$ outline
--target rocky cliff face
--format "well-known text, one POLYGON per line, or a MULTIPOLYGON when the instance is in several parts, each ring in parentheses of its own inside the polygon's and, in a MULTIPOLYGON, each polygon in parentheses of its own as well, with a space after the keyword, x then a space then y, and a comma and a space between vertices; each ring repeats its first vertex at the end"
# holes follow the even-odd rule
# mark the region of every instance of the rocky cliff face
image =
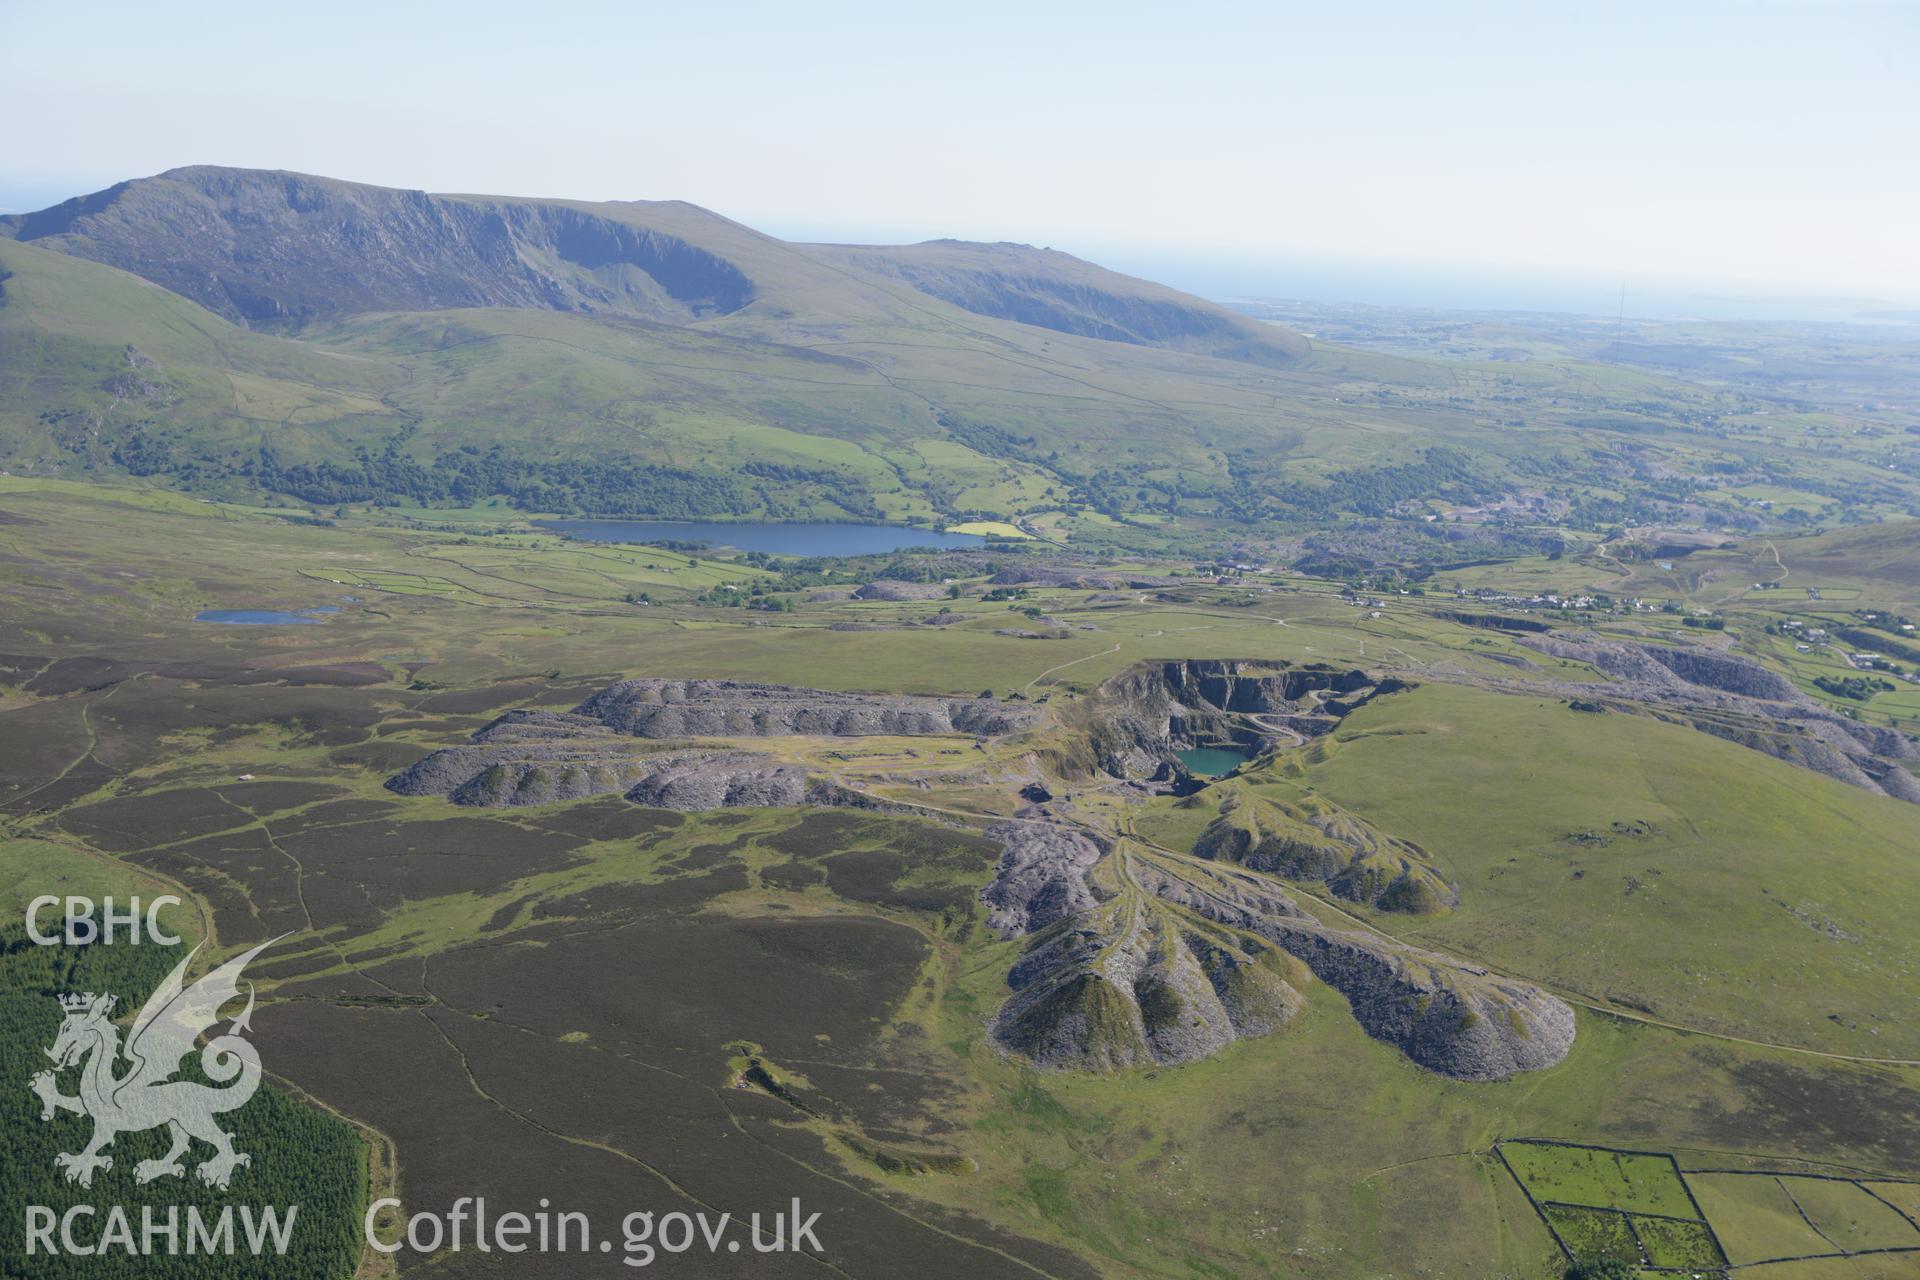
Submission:
POLYGON ((649 748, 586 717, 552 712, 511 712, 474 734, 469 744, 436 751, 388 780, 387 789, 408 796, 442 796, 461 806, 517 808, 620 792, 647 806, 688 810, 714 808, 726 804, 796 804, 804 801, 808 779, 804 772, 775 764, 770 758, 753 753, 649 748))
POLYGON ((1570 1051, 1575 1032, 1574 1014, 1566 1004, 1531 984, 1498 978, 1479 967, 1373 935, 1336 929, 1316 921, 1271 883, 1223 868, 1176 867, 1163 862, 1143 867, 1139 881, 1161 897, 1220 925, 1237 928, 1279 945, 1347 998, 1354 1015, 1369 1035, 1399 1048, 1421 1066, 1459 1079, 1492 1080, 1556 1064, 1570 1051))
POLYGON ((1861 788, 1920 804, 1920 782, 1903 764, 1920 758, 1920 746, 1900 732, 1859 723, 1833 712, 1800 692, 1789 680, 1743 657, 1699 646, 1682 647, 1618 642, 1586 633, 1523 638, 1522 643, 1553 656, 1587 662, 1615 679, 1611 685, 1558 685, 1556 691, 1586 700, 1612 697, 1618 710, 1651 714, 1689 726, 1861 788))
POLYGON ((436 752, 386 781, 387 789, 407 796, 441 796, 462 807, 521 807, 619 793, 640 806, 689 812, 731 807, 785 807, 805 805, 880 809, 889 806, 762 753, 708 749, 637 751, 633 741, 591 729, 572 742, 520 741, 501 736, 436 752))
POLYGON ((513 712, 476 732, 468 744, 436 751, 386 781, 387 789, 406 796, 445 796, 457 804, 481 807, 512 807, 541 804, 623 791, 640 779, 651 766, 623 739, 590 720, 555 713, 513 712))
POLYGON ((902 602, 932 600, 943 598, 947 595, 947 587, 937 582, 915 582, 881 579, 863 585, 852 592, 852 598, 870 601, 895 601, 902 602))
POLYGON ((1324 664, 1295 665, 1227 659, 1143 662, 1106 681, 1073 715, 1089 744, 1092 768, 1124 778, 1166 777, 1179 769, 1171 754, 1179 748, 1232 743, 1257 750, 1278 742, 1327 733, 1344 715, 1374 698, 1409 686, 1400 681, 1324 664))
POLYGON ((1218 814, 1197 839, 1192 852, 1207 859, 1226 861, 1290 879, 1323 882, 1335 896, 1395 913, 1431 915, 1457 905, 1459 892, 1440 875, 1420 848, 1375 829, 1372 825, 1318 797, 1287 799, 1260 794, 1242 784, 1215 784, 1182 803, 1217 805, 1218 814))
POLYGON ((1014 993, 993 1021, 996 1042, 1042 1065, 1096 1071, 1189 1062, 1213 1055, 1238 1038, 1267 1034, 1287 1024, 1305 1005, 1298 988, 1307 976, 1288 956, 1248 936, 1186 924, 1167 912, 1132 912, 1125 903, 1115 902, 1044 936, 1015 966, 1007 979, 1014 993))
POLYGON ((1004 937, 1023 936, 1093 908, 1097 903, 1086 876, 1106 851, 1097 843, 1077 830, 1045 821, 1004 822, 988 829, 985 835, 1002 843, 1003 851, 994 879, 981 895, 989 907, 989 925, 1004 937))
POLYGON ((1088 877, 1099 849, 1071 829, 1021 822, 993 830, 1007 846, 995 882, 983 893, 995 928, 1006 937, 1030 936, 1033 942, 1008 974, 1009 997, 991 1024, 996 1043, 1045 1067, 1101 1071, 1208 1057, 1235 1039, 1281 1029, 1304 1005, 1299 991, 1315 976, 1343 993, 1367 1034, 1395 1046, 1421 1066, 1458 1079, 1491 1080, 1552 1065, 1565 1057, 1574 1039, 1574 1014, 1563 1002, 1529 984, 1499 978, 1449 957, 1321 923, 1272 882, 1249 871, 1119 849, 1111 878, 1125 888, 1099 900, 1088 877))
POLYGON ((241 324, 288 329, 317 319, 373 311, 410 311, 468 307, 515 307, 612 313, 681 322, 736 311, 753 300, 755 285, 737 265, 676 237, 558 203, 440 195, 368 186, 299 174, 201 166, 126 183, 32 214, 0 218, 0 232, 129 270, 241 324))
POLYGON ((787 807, 803 805, 850 807, 876 807, 867 798, 790 764, 779 763, 766 756, 749 752, 678 752, 663 760, 626 792, 626 798, 642 806, 683 811, 701 811, 729 807, 787 807))
POLYGON ((662 749, 655 741, 691 738, 746 738, 782 735, 999 734, 1027 727, 1040 715, 1037 708, 985 699, 962 700, 849 694, 731 681, 646 680, 622 681, 594 695, 570 712, 512 711, 476 732, 469 743, 437 751, 386 781, 388 789, 406 796, 444 796, 456 804, 491 807, 534 805, 618 792, 647 807, 697 810, 736 806, 826 805, 869 808, 884 807, 880 802, 758 752, 708 748, 662 749))
POLYGON ((1123 585, 1123 579, 1115 575, 1088 568, 1046 564, 1018 564, 998 571, 989 578, 990 585, 1002 586, 1016 585, 1074 589, 1109 590, 1123 585))
POLYGON ((850 736, 950 734, 1001 735, 1029 727, 1040 715, 1036 708, 989 699, 954 699, 841 693, 738 681, 637 679, 619 682, 582 703, 575 712, 616 731, 646 738, 812 735, 850 736))

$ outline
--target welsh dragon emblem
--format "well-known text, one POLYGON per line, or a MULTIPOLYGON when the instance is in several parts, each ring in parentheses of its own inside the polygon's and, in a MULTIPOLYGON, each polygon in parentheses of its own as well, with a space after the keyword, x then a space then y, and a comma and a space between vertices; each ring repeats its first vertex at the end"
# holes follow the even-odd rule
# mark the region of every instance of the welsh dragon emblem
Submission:
POLYGON ((198 1046, 201 1035, 217 1025, 221 1008, 238 997, 241 972, 271 941, 226 962, 189 987, 182 981, 198 947, 180 962, 146 1002, 130 1026, 124 1048, 111 1017, 117 998, 90 993, 59 996, 65 1017, 52 1048, 45 1050, 55 1068, 34 1074, 29 1085, 43 1102, 42 1121, 51 1120, 62 1110, 93 1118, 93 1136, 81 1152, 57 1154, 55 1162, 68 1180, 90 1188, 95 1172, 112 1168, 112 1157, 104 1153, 118 1135, 167 1126, 172 1145, 163 1157, 140 1161, 135 1170, 136 1183, 186 1175, 182 1158, 196 1139, 212 1147, 214 1155, 196 1167, 198 1179, 225 1190, 237 1168, 250 1164, 250 1155, 238 1152, 216 1117, 242 1107, 256 1092, 262 1075, 258 1052, 245 1038, 254 1004, 253 984, 247 983, 247 1006, 224 1031, 198 1046), (197 1046, 201 1070, 214 1085, 174 1079, 197 1046), (78 1095, 61 1095, 56 1074, 80 1065, 78 1095))

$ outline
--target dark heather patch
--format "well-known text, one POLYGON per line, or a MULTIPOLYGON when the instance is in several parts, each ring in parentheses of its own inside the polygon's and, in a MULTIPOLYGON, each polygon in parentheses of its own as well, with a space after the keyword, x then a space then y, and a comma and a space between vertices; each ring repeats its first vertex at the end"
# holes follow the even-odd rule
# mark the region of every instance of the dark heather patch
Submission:
POLYGON ((535 898, 530 895, 515 899, 498 908, 481 927, 481 932, 486 933, 496 932, 506 928, 516 920, 522 911, 534 902, 535 898))
POLYGON ((804 862, 792 862, 763 868, 760 874, 763 882, 775 888, 792 891, 800 891, 812 886, 823 884, 826 878, 825 873, 816 865, 804 862))
POLYGON ((327 747, 363 740, 384 715, 372 691, 308 688, 274 685, 184 687, 174 682, 151 679, 127 684, 92 706, 90 719, 103 736, 112 739, 114 749, 151 757, 154 743, 170 734, 196 730, 213 732, 216 740, 230 740, 264 728, 282 730, 295 738, 327 747))
POLYGON ((404 806, 392 802, 354 797, 348 797, 320 804, 272 824, 275 832, 283 834, 300 832, 312 828, 339 825, 354 822, 362 822, 398 814, 404 806))
MULTIPOLYGON (((920 935, 905 926, 863 917, 757 920, 695 914, 675 908, 671 885, 654 888, 637 919, 623 927, 594 928, 575 922, 567 931, 547 934, 544 946, 467 946, 431 959, 427 983, 438 997, 459 1008, 496 1009, 517 1024, 561 1034, 576 1027, 594 1028, 601 1047, 654 1060, 665 1045, 718 1053, 725 1040, 740 1036, 763 1044, 772 1058, 849 1058, 861 1062, 884 1017, 911 989, 928 949, 920 935), (815 1037, 830 1035, 829 1048, 815 1037)), ((730 868, 701 879, 737 881, 730 868)))
POLYGON ((673 831, 686 823, 685 815, 671 811, 641 808, 617 797, 605 797, 542 811, 536 819, 539 826, 595 842, 637 838, 673 831))
POLYGON ((0 803, 17 800, 37 786, 50 782, 69 766, 88 754, 90 747, 82 701, 49 703, 19 707, 0 713, 0 803))
POLYGON ((338 749, 329 754, 328 759, 334 763, 378 773, 387 774, 402 770, 431 754, 432 748, 424 745, 400 742, 368 742, 338 749))
POLYGON ((409 951, 409 943, 399 942, 375 948, 348 953, 346 958, 350 964, 363 965, 409 951))
POLYGON ((317 783, 276 780, 250 782, 237 782, 211 789, 231 804, 255 814, 265 815, 297 808, 340 795, 340 788, 317 783))
POLYGON ((691 870, 708 869, 728 860, 736 853, 747 847, 752 841, 751 835, 744 833, 725 843, 706 843, 695 846, 674 860, 674 865, 691 870))
POLYGON ((1697 1104, 1695 1113, 1704 1130, 1726 1144, 1749 1149, 1810 1150, 1853 1150, 1873 1153, 1882 1166, 1911 1174, 1920 1170, 1920 1091, 1895 1071, 1867 1066, 1832 1064, 1813 1072, 1771 1060, 1740 1062, 1719 1059, 1733 1084, 1740 1090, 1745 1105, 1731 1112, 1713 1101, 1697 1104))
POLYGON ((304 876, 300 885, 300 904, 303 914, 311 919, 313 928, 321 931, 342 928, 358 934, 379 927, 384 910, 396 910, 404 905, 407 896, 384 884, 367 885, 354 876, 323 872, 304 876))
POLYGON ((736 863, 728 863, 701 874, 683 876, 656 883, 598 885, 572 896, 539 903, 533 910, 533 921, 595 919, 622 926, 643 919, 659 919, 696 912, 719 894, 744 890, 749 884, 745 868, 736 863))
MULTIPOLYGON (((715 1042, 715 1022, 769 1043, 762 1016, 787 1020, 810 1008, 818 1016, 795 1022, 855 1038, 864 1022, 885 1010, 831 999, 839 979, 801 970, 779 973, 693 990, 658 975, 720 964, 740 947, 726 923, 701 922, 651 946, 645 937, 570 938, 542 948, 477 947, 435 957, 424 968, 437 1002, 420 1008, 343 1007, 318 1000, 287 1001, 261 1013, 262 1036, 281 1046, 294 1082, 388 1133, 408 1155, 408 1206, 442 1212, 459 1196, 485 1195, 490 1212, 531 1211, 541 1197, 615 1224, 639 1202, 659 1214, 703 1208, 740 1216, 797 1198, 814 1213, 832 1265, 844 1274, 958 1280, 1013 1273, 1004 1255, 975 1246, 973 1240, 1031 1261, 1062 1280, 1080 1280, 1095 1273, 1063 1253, 915 1201, 910 1215, 876 1214, 871 1189, 848 1185, 843 1169, 811 1133, 790 1141, 781 1130, 793 1113, 772 1099, 716 1087, 724 1049, 715 1042), (560 1038, 576 1028, 590 1031, 589 1043, 571 1045, 560 1038), (584 1134, 622 1154, 567 1142, 584 1134), (712 1138, 751 1125, 729 1143, 712 1138), (662 1171, 667 1187, 633 1160, 662 1171)), ((621 1272, 617 1261, 589 1269, 578 1256, 529 1254, 511 1273, 558 1280, 621 1272)), ((722 1280, 742 1275, 738 1257, 694 1252, 675 1258, 675 1275, 722 1280)), ((771 1255, 754 1260, 753 1274, 770 1280, 819 1275, 817 1261, 771 1255)), ((457 1280, 499 1273, 489 1258, 467 1249, 434 1266, 457 1280)), ((806 1036, 811 1058, 830 1054, 806 1036)), ((876 956, 882 967, 902 957, 876 956)))
POLYGON ((435 693, 415 704, 417 709, 443 715, 472 714, 508 707, 537 696, 549 687, 543 682, 513 682, 470 689, 435 693))
POLYGON ((247 683, 252 669, 236 663, 225 663, 208 661, 166 663, 156 668, 154 674, 168 679, 195 684, 247 683))
POLYGON ((583 842, 574 837, 485 819, 453 817, 412 823, 379 821, 302 828, 278 833, 279 844, 302 863, 309 878, 332 876, 362 888, 376 906, 397 906, 404 901, 455 894, 496 892, 523 877, 564 867, 574 861, 569 853, 583 842))
POLYGON ((752 816, 744 813, 723 813, 707 814, 703 819, 705 825, 723 829, 746 824, 753 821, 752 816))
POLYGON ((0 653, 0 683, 17 684, 46 667, 53 659, 49 656, 10 654, 0 653))
POLYGON ((422 982, 426 962, 419 958, 408 956, 402 956, 365 971, 367 977, 383 990, 406 996, 425 996, 429 994, 422 982))
POLYGON ((45 697, 55 697, 83 691, 101 689, 120 682, 141 669, 138 665, 116 658, 100 656, 77 656, 57 659, 28 681, 24 687, 28 692, 45 697))
POLYGON ((790 828, 760 838, 763 845, 792 856, 817 858, 839 853, 876 834, 878 823, 873 819, 843 811, 819 810, 808 814, 790 828))
POLYGON ((120 796, 67 811, 58 821, 66 830, 100 848, 120 853, 246 826, 253 820, 249 814, 224 801, 217 792, 197 787, 120 796))
POLYGON ((381 664, 370 662, 347 662, 297 667, 262 669, 255 670, 233 680, 237 684, 276 682, 297 685, 315 685, 341 687, 357 687, 388 683, 392 676, 381 664))
POLYGON ((977 893, 977 888, 900 883, 914 868, 914 862, 908 856, 893 849, 859 850, 824 859, 829 886, 834 893, 849 900, 935 913, 964 912, 977 893))
POLYGON ((131 853, 127 860, 179 880, 204 901, 212 912, 214 927, 224 943, 254 943, 286 931, 305 929, 306 921, 294 892, 293 867, 269 844, 265 833, 257 829, 212 837, 166 850, 131 853))
POLYGON ((0 812, 20 816, 56 810, 96 791, 118 778, 120 774, 89 755, 57 779, 36 783, 27 778, 0 773, 0 778, 12 777, 24 783, 18 792, 7 790, 0 793, 11 798, 0 803, 0 812))

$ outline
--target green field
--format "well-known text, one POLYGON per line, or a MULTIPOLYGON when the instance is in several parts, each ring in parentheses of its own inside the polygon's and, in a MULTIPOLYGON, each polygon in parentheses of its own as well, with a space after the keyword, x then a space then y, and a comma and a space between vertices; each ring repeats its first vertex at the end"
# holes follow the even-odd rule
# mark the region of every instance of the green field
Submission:
POLYGON ((1501 1156, 1537 1200, 1661 1215, 1673 1218, 1693 1218, 1698 1215, 1670 1156, 1579 1147, 1538 1144, 1521 1141, 1501 1145, 1501 1156))

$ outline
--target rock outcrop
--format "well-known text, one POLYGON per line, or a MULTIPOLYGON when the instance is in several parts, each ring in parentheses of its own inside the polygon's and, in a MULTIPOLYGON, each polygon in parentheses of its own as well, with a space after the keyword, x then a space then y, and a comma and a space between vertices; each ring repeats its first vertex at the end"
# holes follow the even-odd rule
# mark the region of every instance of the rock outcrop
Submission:
POLYGON ((1304 1005, 1301 991, 1315 976, 1343 994, 1364 1030, 1428 1069, 1461 1080, 1492 1080, 1554 1065, 1569 1052, 1576 1031, 1573 1010, 1545 991, 1430 951, 1326 925, 1304 910, 1277 885, 1251 871, 1117 849, 1113 880, 1122 887, 1099 901, 1087 878, 1098 849, 1069 828, 1047 833, 1043 824, 1022 822, 993 829, 1008 846, 995 881, 984 893, 994 927, 1006 937, 1031 936, 1032 942, 1007 975, 1011 994, 992 1021, 992 1035, 1003 1049, 1056 1069, 1102 1070, 1187 1062, 1211 1055, 1238 1038, 1267 1034, 1286 1025, 1304 1005))
POLYGON ((739 806, 827 805, 885 809, 884 803, 759 752, 686 746, 676 751, 655 743, 691 738, 746 738, 782 735, 967 734, 990 736, 1027 728, 1041 715, 1037 708, 991 700, 848 694, 737 681, 639 679, 617 682, 568 712, 510 711, 474 734, 469 743, 436 751, 386 781, 389 791, 412 796, 442 795, 457 804, 492 807, 535 805, 617 792, 648 807, 694 810, 739 806))
POLYGON ((1074 726, 1082 731, 1090 754, 1082 766, 1124 778, 1165 778, 1180 772, 1173 751, 1196 746, 1232 744, 1255 751, 1330 731, 1343 716, 1374 698, 1411 686, 1398 679, 1327 665, 1211 659, 1141 663, 1109 679, 1074 712, 1074 726))
MULTIPOLYGON (((1609 684, 1548 685, 1564 695, 1623 711, 1650 714, 1689 726, 1861 788, 1920 804, 1920 780, 1904 766, 1920 758, 1920 745, 1896 730, 1866 725, 1833 712, 1799 691, 1789 680, 1748 659, 1708 647, 1626 643, 1581 633, 1523 638, 1522 643, 1551 656, 1589 663, 1614 679, 1609 684)), ((1531 684, 1528 692, 1536 692, 1544 686, 1531 684)))
POLYGON ((846 736, 960 734, 995 736, 1026 729, 1040 716, 1036 708, 984 698, 962 699, 844 693, 729 680, 675 680, 651 678, 620 681, 583 702, 574 712, 618 732, 644 738, 751 737, 790 735, 846 736))
POLYGON ((998 823, 984 834, 1001 842, 1004 850, 993 881, 981 895, 989 907, 989 925, 1003 936, 1019 936, 1036 932, 1062 919, 1087 911, 1097 904, 1086 875, 1106 851, 1088 836, 1062 825, 1036 821, 998 823))
POLYGON ((510 711, 475 733, 469 743, 434 752, 387 780, 387 789, 407 796, 441 796, 460 806, 519 807, 618 793, 643 806, 693 812, 724 807, 819 806, 887 808, 886 804, 765 754, 749 751, 657 745, 578 712, 510 711))
POLYGON ((947 586, 936 582, 918 582, 882 579, 878 579, 854 590, 851 598, 866 601, 923 601, 941 598, 947 596, 947 586))
POLYGON ((991 586, 1033 586, 1070 589, 1111 589, 1121 585, 1122 579, 1112 574, 1097 572, 1084 567, 1037 564, 1022 564, 997 571, 988 581, 991 586))
POLYGON ((1160 897, 1215 923, 1242 930, 1280 946, 1347 998, 1357 1020, 1370 1036, 1398 1047, 1420 1066, 1459 1079, 1492 1080, 1556 1064, 1570 1051, 1576 1026, 1570 1007, 1531 984, 1496 977, 1476 966, 1374 935, 1333 928, 1307 914, 1281 890, 1250 873, 1139 859, 1134 880, 1160 897))
POLYGON ((774 762, 770 757, 750 752, 680 752, 663 759, 625 793, 629 800, 647 807, 699 812, 726 807, 786 807, 802 805, 849 807, 873 807, 864 796, 811 774, 799 766, 774 762))
POLYGON ((557 713, 511 711, 475 733, 468 744, 435 751, 391 778, 385 783, 387 789, 406 796, 445 796, 456 804, 483 807, 510 807, 542 804, 624 791, 644 776, 652 764, 626 740, 589 719, 557 713))
POLYGON ((1042 936, 1014 967, 1007 980, 1014 993, 993 1021, 996 1042, 1044 1066, 1098 1071, 1190 1062, 1213 1055, 1238 1038, 1264 1035, 1285 1025, 1305 1006, 1299 989, 1306 972, 1285 954, 1249 935, 1193 925, 1168 912, 1140 910, 1120 899, 1042 936))
POLYGON ((1259 793, 1243 782, 1216 783, 1182 803, 1216 805, 1218 814, 1193 845, 1194 854, 1295 880, 1322 881, 1335 896, 1395 913, 1430 914, 1458 905, 1458 892, 1433 868, 1424 852, 1409 842, 1381 833, 1369 823, 1319 797, 1282 798, 1259 793))

